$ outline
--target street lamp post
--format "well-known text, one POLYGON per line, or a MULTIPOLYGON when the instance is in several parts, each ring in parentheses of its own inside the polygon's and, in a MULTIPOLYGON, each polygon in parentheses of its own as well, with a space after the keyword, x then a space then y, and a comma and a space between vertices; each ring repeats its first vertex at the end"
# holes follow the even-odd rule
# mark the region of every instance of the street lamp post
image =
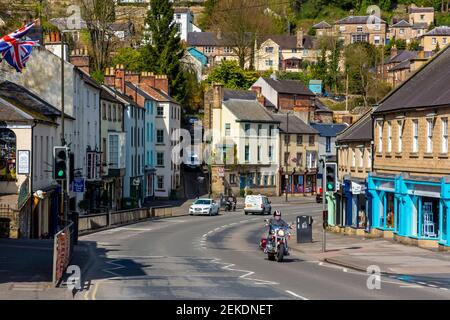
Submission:
POLYGON ((289 178, 288 166, 289 164, 289 144, 290 140, 289 131, 289 110, 286 114, 286 121, 287 119, 285 138, 286 151, 285 158, 285 163, 286 168, 285 177, 285 202, 288 202, 288 184, 290 179, 289 178), (286 155, 288 156, 286 160, 286 155))

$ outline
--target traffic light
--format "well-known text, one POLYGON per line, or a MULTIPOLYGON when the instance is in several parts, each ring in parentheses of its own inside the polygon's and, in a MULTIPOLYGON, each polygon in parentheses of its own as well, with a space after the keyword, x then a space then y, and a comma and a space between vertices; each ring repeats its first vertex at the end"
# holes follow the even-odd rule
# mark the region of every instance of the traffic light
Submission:
POLYGON ((326 163, 325 167, 326 187, 326 191, 331 192, 336 192, 337 190, 337 164, 335 163, 326 163))
POLYGON ((69 166, 68 149, 67 147, 57 146, 59 147, 54 147, 54 164, 53 168, 54 174, 54 179, 59 180, 64 180, 68 179, 69 175, 68 174, 69 166))

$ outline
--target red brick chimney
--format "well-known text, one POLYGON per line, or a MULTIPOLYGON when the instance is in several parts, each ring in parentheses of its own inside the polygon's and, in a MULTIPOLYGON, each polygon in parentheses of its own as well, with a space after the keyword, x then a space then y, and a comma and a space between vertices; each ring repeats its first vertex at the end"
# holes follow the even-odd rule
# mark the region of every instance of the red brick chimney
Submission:
POLYGON ((168 95, 169 95, 169 84, 167 75, 156 75, 155 78, 155 83, 154 87, 162 91, 168 95))
POLYGON ((155 88, 155 77, 153 73, 151 72, 142 72, 141 75, 140 79, 140 83, 145 84, 153 88, 155 88))
POLYGON ((255 92, 257 94, 261 94, 262 92, 262 88, 259 86, 252 86, 251 89, 251 91, 255 92))
POLYGON ((69 58, 69 62, 79 68, 86 72, 88 75, 90 72, 90 58, 88 52, 89 51, 85 48, 81 49, 78 49, 72 50, 71 54, 69 58))

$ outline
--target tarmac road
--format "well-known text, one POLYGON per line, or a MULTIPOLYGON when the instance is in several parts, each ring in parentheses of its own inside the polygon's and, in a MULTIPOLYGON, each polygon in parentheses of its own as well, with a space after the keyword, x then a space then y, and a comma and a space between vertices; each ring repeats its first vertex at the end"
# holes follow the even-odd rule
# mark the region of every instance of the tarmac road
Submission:
MULTIPOLYGON (((246 216, 242 211, 230 213, 221 212, 220 216, 187 216, 144 222, 101 232, 82 237, 80 241, 88 242, 91 249, 91 265, 86 274, 82 275, 84 281, 90 281, 89 290, 78 293, 77 299, 263 299, 450 299, 450 292, 428 287, 422 287, 392 278, 382 277, 380 290, 369 290, 367 286, 368 274, 317 261, 300 252, 291 250, 291 255, 287 257, 283 263, 268 261, 265 255, 258 248, 259 239, 265 233, 264 222, 265 216, 251 215, 246 216)), ((316 223, 320 223, 321 205, 313 203, 295 204, 273 204, 274 209, 280 209, 283 213, 283 218, 288 222, 293 222, 298 214, 310 214, 316 217, 316 223)))

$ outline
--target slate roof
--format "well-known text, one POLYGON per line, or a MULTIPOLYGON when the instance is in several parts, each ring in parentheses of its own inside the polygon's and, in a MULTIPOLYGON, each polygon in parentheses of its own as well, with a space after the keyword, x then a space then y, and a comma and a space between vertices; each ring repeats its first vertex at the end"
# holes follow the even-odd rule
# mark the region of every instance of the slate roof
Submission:
POLYGON ((313 28, 316 29, 325 29, 332 28, 332 26, 328 23, 326 21, 322 21, 318 23, 313 25, 313 28))
POLYGON ((316 112, 321 112, 332 113, 333 111, 331 110, 326 106, 318 99, 316 97, 315 103, 316 109, 317 107, 316 112))
POLYGON ((251 100, 256 100, 257 96, 255 92, 247 90, 237 90, 227 89, 223 89, 224 96, 223 100, 225 101, 231 99, 251 100))
MULTIPOLYGON (((199 47, 206 46, 231 46, 234 44, 227 38, 226 34, 222 34, 220 38, 218 37, 216 33, 212 32, 188 32, 187 41, 188 46, 195 46, 199 47)), ((249 41, 251 38, 249 32, 248 37, 249 41)))
MULTIPOLYGON (((261 44, 267 40, 270 39, 279 45, 281 49, 295 49, 299 48, 297 44, 297 36, 295 35, 269 35, 261 38, 260 41, 261 44)), ((301 48, 309 49, 313 49, 317 47, 317 44, 313 37, 312 37, 308 35, 304 35, 303 38, 303 43, 301 48)))
POLYGON ((447 47, 437 54, 427 63, 403 83, 384 98, 380 103, 380 105, 374 113, 380 113, 392 111, 422 107, 435 107, 450 104, 450 88, 448 85, 450 82, 450 73, 447 68, 450 64, 450 47, 447 47))
POLYGON ((448 26, 439 26, 441 27, 436 27, 430 31, 424 34, 423 36, 450 36, 450 27, 448 26))
POLYGON ((274 123, 278 123, 267 110, 256 101, 245 100, 237 99, 231 99, 222 102, 224 106, 228 108, 237 118, 239 122, 259 122, 274 123))
POLYGON ((272 117, 276 120, 280 122, 279 128, 282 132, 294 134, 318 134, 318 131, 313 128, 307 124, 301 119, 295 115, 289 115, 289 123, 287 123, 287 115, 278 113, 279 114, 272 114, 272 117))
POLYGON ((398 52, 398 54, 388 59, 386 63, 398 63, 402 62, 406 60, 410 60, 415 58, 418 56, 418 52, 416 51, 404 50, 402 50, 398 52))
POLYGON ((309 125, 319 132, 319 135, 323 137, 334 137, 338 135, 343 130, 348 127, 346 124, 339 124, 319 123, 312 123, 309 125))
POLYGON ((118 90, 110 86, 102 85, 103 89, 108 90, 108 92, 115 96, 116 96, 116 98, 120 100, 121 99, 123 103, 124 103, 135 106, 136 107, 140 107, 133 99, 128 96, 124 94, 118 90))
POLYGON ((337 137, 336 141, 337 143, 350 142, 360 141, 364 142, 373 140, 372 119, 371 114, 372 116, 372 110, 370 110, 360 118, 354 123, 341 132, 337 137))
POLYGON ((284 80, 268 78, 263 78, 266 82, 269 85, 276 91, 279 93, 295 94, 304 95, 315 96, 315 94, 307 87, 303 84, 303 82, 296 80, 284 80))
MULTIPOLYGON (((346 17, 337 21, 336 20, 336 24, 366 24, 368 21, 370 16, 350 16, 346 17)), ((380 18, 376 17, 375 18, 373 21, 370 22, 375 23, 386 23, 385 21, 380 18)))
POLYGON ((410 13, 419 13, 434 12, 434 8, 432 7, 410 7, 409 10, 410 13))
POLYGON ((171 102, 176 104, 180 104, 178 102, 168 95, 161 91, 145 84, 140 84, 137 86, 130 82, 127 82, 124 84, 133 90, 137 91, 140 95, 147 99, 151 100, 155 100, 159 102, 171 102))
POLYGON ((106 89, 102 88, 100 95, 101 99, 109 101, 114 103, 118 103, 122 104, 123 103, 119 100, 113 95, 108 91, 106 89))
POLYGON ((428 24, 425 22, 417 22, 419 23, 414 23, 412 26, 413 29, 428 29, 428 24))
POLYGON ((37 118, 33 116, 25 111, 24 111, 10 103, 3 103, 0 96, 0 122, 4 121, 8 122, 26 121, 35 119, 37 118))
POLYGON ((390 69, 388 72, 398 71, 399 70, 408 69, 410 68, 410 64, 411 60, 405 60, 390 69))
POLYGON ((394 28, 409 27, 412 27, 412 25, 408 22, 402 19, 403 20, 401 20, 395 24, 390 27, 394 28))
MULTIPOLYGON (((27 89, 21 86, 9 81, 4 81, 0 83, 0 97, 25 112, 39 119, 41 115, 47 117, 52 118, 61 116, 61 112, 58 109, 27 89)), ((73 119, 72 117, 69 118, 73 119)))

